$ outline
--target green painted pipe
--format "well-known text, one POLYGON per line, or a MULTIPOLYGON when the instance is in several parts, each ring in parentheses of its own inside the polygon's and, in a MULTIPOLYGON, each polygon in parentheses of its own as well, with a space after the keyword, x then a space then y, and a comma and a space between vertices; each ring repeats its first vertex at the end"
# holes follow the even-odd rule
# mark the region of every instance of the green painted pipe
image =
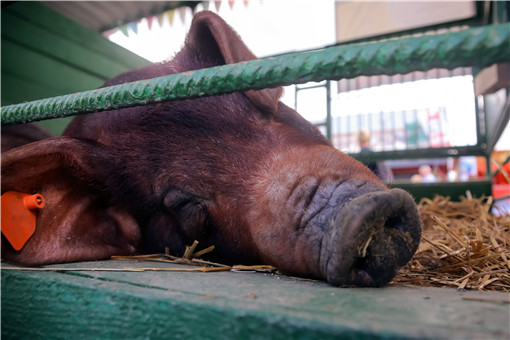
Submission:
POLYGON ((417 37, 411 37, 381 42, 335 46, 316 51, 300 52, 235 64, 188 72, 67 95, 3 107, 1 114, 2 125, 9 125, 95 112, 181 99, 216 95, 251 89, 257 89, 325 80, 335 80, 360 76, 388 75, 439 68, 453 69, 457 67, 478 66, 486 66, 495 63, 510 61, 510 23, 467 29, 463 31, 417 37))

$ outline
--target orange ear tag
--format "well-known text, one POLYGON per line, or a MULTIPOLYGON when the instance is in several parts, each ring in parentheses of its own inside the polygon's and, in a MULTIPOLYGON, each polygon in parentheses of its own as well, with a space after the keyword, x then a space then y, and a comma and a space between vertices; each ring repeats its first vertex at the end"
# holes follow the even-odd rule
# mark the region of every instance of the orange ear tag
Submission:
POLYGON ((1 197, 1 232, 13 247, 14 249, 19 251, 33 234, 35 232, 36 222, 36 210, 44 207, 45 203, 43 196, 39 194, 30 195, 28 194, 12 191, 7 191, 1 197))

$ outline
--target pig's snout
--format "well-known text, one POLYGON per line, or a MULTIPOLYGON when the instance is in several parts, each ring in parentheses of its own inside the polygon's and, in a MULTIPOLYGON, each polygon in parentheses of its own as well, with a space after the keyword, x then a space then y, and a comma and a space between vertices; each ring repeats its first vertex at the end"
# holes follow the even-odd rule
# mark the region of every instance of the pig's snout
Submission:
POLYGON ((332 215, 325 237, 321 257, 321 266, 324 276, 331 285, 382 286, 389 282, 395 275, 398 269, 407 263, 414 254, 419 244, 421 235, 421 224, 419 215, 413 199, 408 193, 400 189, 394 189, 367 193, 350 200, 339 210, 332 215))

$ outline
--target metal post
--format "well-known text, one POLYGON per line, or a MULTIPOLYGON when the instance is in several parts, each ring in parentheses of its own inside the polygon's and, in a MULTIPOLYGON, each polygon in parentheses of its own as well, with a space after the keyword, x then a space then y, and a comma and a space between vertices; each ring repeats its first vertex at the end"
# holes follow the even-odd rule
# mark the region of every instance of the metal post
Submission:
POLYGON ((331 142, 332 138, 332 124, 331 119, 332 121, 331 104, 331 81, 326 81, 326 106, 327 104, 326 111, 326 136, 331 142))

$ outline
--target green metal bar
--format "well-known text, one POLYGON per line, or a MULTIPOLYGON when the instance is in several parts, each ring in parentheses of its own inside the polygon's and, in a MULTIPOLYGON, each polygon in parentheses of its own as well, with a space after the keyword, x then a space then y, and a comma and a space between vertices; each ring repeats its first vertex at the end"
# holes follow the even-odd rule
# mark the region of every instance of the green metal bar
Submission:
POLYGON ((321 84, 310 86, 300 87, 296 86, 296 92, 304 90, 314 89, 324 87, 327 85, 324 83, 319 83, 321 84))
POLYGON ((350 154, 351 156, 359 161, 364 162, 385 160, 400 159, 436 158, 457 157, 470 155, 473 156, 486 156, 484 151, 479 145, 472 145, 468 146, 442 147, 434 148, 414 149, 410 148, 405 150, 379 151, 374 151, 354 153, 350 154))
MULTIPOLYGON (((507 99, 503 107, 499 113, 497 117, 496 123, 493 124, 494 128, 488 131, 489 135, 487 137, 487 154, 491 154, 493 150, 499 139, 503 133, 510 119, 510 96, 507 91, 507 99)), ((487 112, 485 116, 487 119, 487 112)))
POLYGON ((327 80, 326 85, 326 97, 327 95, 326 102, 327 107, 326 110, 326 136, 330 141, 332 138, 332 122, 331 101, 331 82, 327 80))
POLYGON ((465 182, 447 182, 425 183, 413 183, 396 181, 387 185, 391 188, 400 188, 405 190, 413 196, 416 202, 418 202, 423 198, 432 198, 438 195, 448 196, 455 201, 459 201, 462 196, 466 196, 466 190, 469 190, 474 197, 488 196, 492 195, 492 183, 490 179, 483 179, 481 180, 472 180, 465 182))
POLYGON ((314 123, 315 126, 320 127, 324 126, 326 130, 326 136, 330 141, 332 137, 332 128, 331 97, 331 81, 327 81, 317 85, 307 86, 303 87, 295 86, 295 104, 294 108, 297 110, 298 97, 298 93, 301 91, 320 88, 326 88, 326 117, 324 121, 318 123, 314 123))
MULTIPOLYGON (((491 155, 487 148, 487 118, 485 112, 485 105, 484 100, 482 100, 483 108, 478 98, 475 94, 474 99, 475 114, 476 134, 477 145, 483 146, 485 151, 487 155, 491 155)), ((473 78, 480 70, 477 68, 472 71, 474 71, 473 78)), ((474 81, 473 83, 473 94, 474 92, 474 81)))
POLYGON ((502 24, 468 29, 463 31, 430 36, 412 37, 375 43, 335 46, 319 51, 296 53, 188 72, 89 91, 3 107, 1 115, 2 126, 100 111, 110 110, 165 101, 216 95, 232 92, 325 80, 333 80, 356 77, 362 75, 396 74, 438 68, 452 69, 457 67, 474 66, 482 66, 510 60, 510 24, 502 24))

